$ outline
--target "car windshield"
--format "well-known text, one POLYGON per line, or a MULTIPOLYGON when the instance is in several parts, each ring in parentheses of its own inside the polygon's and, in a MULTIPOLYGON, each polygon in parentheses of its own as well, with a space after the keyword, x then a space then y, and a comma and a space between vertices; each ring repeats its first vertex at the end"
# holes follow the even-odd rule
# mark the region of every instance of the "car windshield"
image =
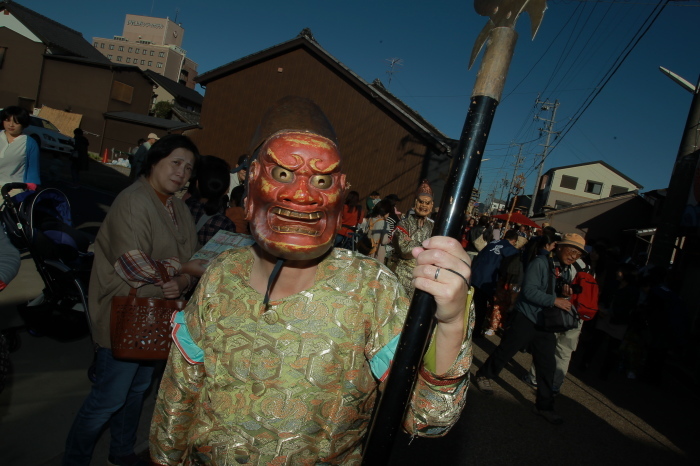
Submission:
POLYGON ((31 125, 45 128, 54 131, 59 132, 58 128, 50 122, 47 120, 35 117, 30 117, 31 119, 31 125))

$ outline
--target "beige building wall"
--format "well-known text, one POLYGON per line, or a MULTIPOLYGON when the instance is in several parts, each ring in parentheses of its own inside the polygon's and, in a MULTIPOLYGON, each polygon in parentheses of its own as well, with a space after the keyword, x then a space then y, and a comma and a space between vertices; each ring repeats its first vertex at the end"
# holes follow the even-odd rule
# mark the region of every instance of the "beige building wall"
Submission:
POLYGON ((123 32, 122 36, 130 41, 134 42, 138 40, 146 40, 158 45, 168 45, 172 44, 181 47, 184 35, 184 28, 166 18, 158 18, 146 16, 126 14, 123 32))
POLYGON ((552 181, 548 188, 545 204, 555 208, 558 200, 568 204, 576 204, 593 200, 610 197, 612 189, 616 190, 611 194, 617 194, 625 191, 633 191, 641 188, 603 165, 597 163, 593 164, 578 166, 554 171, 552 175, 552 181), (575 188, 570 188, 562 185, 562 181, 565 176, 570 177, 576 180, 575 188))
POLYGON ((125 20, 123 34, 112 39, 93 37, 93 46, 112 62, 123 65, 134 65, 143 70, 151 70, 194 90, 195 86, 194 78, 197 74, 197 64, 190 59, 186 59, 186 51, 181 48, 184 32, 184 28, 166 18, 157 18, 135 15, 127 15, 125 20))

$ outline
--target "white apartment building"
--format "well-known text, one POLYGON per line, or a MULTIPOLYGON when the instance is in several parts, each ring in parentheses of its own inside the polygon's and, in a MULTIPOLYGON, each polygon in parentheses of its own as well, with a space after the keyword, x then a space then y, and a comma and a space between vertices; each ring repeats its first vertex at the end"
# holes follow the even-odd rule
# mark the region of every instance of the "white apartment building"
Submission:
POLYGON ((93 38, 93 46, 112 62, 124 65, 133 65, 145 70, 151 70, 194 90, 195 86, 194 79, 197 75, 197 64, 186 56, 186 52, 182 47, 184 32, 183 27, 167 18, 158 18, 127 14, 125 21, 122 35, 111 38, 93 38))
POLYGON ((603 161, 591 162, 554 168, 547 171, 541 178, 534 213, 540 212, 544 208, 560 209, 585 202, 614 196, 626 192, 639 190, 644 187, 603 161))

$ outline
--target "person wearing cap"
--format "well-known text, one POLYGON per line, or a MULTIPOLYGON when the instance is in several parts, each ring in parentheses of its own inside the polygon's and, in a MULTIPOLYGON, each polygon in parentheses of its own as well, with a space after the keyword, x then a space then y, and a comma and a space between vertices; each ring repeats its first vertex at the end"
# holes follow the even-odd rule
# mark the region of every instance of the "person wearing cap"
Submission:
MULTIPOLYGON (((223 252, 208 268, 184 312, 175 315, 174 341, 158 395, 151 427, 150 452, 154 464, 359 464, 362 444, 381 381, 386 377, 410 302, 395 276, 376 260, 332 245, 340 226, 347 187, 335 133, 319 107, 308 99, 289 97, 279 101, 266 114, 253 140, 244 206, 255 245, 223 252)), ((458 418, 465 401, 471 355, 468 302, 469 259, 455 239, 435 236, 416 248, 415 286, 433 295, 437 304, 435 337, 421 368, 403 426, 413 434, 429 436, 443 435, 458 418)))
POLYGON ((155 142, 160 139, 155 133, 149 133, 144 143, 140 145, 136 152, 134 154, 132 159, 133 161, 130 173, 130 179, 135 180, 141 175, 141 171, 145 161, 147 153, 155 142))
MULTIPOLYGON (((553 381, 553 390, 555 394, 558 394, 564 382, 569 366, 572 354, 577 348, 584 321, 582 318, 576 327, 565 332, 560 332, 556 333, 557 343, 555 353, 556 369, 553 381)), ((592 273, 591 269, 584 259, 589 254, 591 249, 589 246, 585 246, 585 255, 580 258, 569 267, 570 276, 575 277, 578 272, 585 272, 592 273)), ((533 388, 537 387, 536 378, 536 368, 532 363, 529 372, 521 378, 522 380, 533 388)), ((567 240, 563 240, 559 243, 562 243, 567 240)))
POLYGON ((571 310, 571 291, 569 285, 575 275, 571 265, 578 260, 585 251, 585 241, 579 234, 569 233, 563 235, 557 246, 555 255, 560 265, 558 270, 554 268, 548 257, 538 256, 528 266, 515 307, 515 313, 499 345, 491 354, 476 374, 477 387, 486 394, 493 394, 492 381, 519 350, 531 346, 533 361, 536 368, 537 385, 536 402, 532 411, 553 424, 560 424, 564 421, 554 410, 554 401, 553 380, 556 369, 555 352, 557 341, 555 333, 540 329, 544 319, 542 311, 546 308, 554 306, 567 311, 571 310), (557 296, 556 291, 549 291, 549 284, 554 272, 563 282, 561 296, 557 296))
POLYGON ((398 261, 395 272, 409 297, 412 298, 414 291, 412 272, 417 263, 415 258, 412 254, 412 250, 431 236, 434 225, 434 221, 430 218, 434 204, 432 187, 424 179, 416 193, 416 198, 413 211, 398 223, 392 235, 392 242, 394 246, 393 253, 398 261))

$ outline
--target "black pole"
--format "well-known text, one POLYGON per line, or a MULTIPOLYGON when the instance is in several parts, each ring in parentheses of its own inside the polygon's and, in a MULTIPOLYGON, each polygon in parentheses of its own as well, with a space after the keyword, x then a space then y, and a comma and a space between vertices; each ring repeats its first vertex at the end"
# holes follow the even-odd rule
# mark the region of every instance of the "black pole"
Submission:
MULTIPOLYGON (((458 238, 464 220, 466 208, 477 177, 486 144, 517 38, 516 32, 512 28, 500 27, 492 31, 490 44, 487 48, 477 79, 458 147, 454 156, 433 234, 458 238)), ((403 329, 385 388, 374 414, 374 418, 363 454, 363 465, 386 466, 389 462, 394 441, 403 419, 412 393, 415 380, 434 323, 435 301, 429 294, 416 290, 403 329)))

